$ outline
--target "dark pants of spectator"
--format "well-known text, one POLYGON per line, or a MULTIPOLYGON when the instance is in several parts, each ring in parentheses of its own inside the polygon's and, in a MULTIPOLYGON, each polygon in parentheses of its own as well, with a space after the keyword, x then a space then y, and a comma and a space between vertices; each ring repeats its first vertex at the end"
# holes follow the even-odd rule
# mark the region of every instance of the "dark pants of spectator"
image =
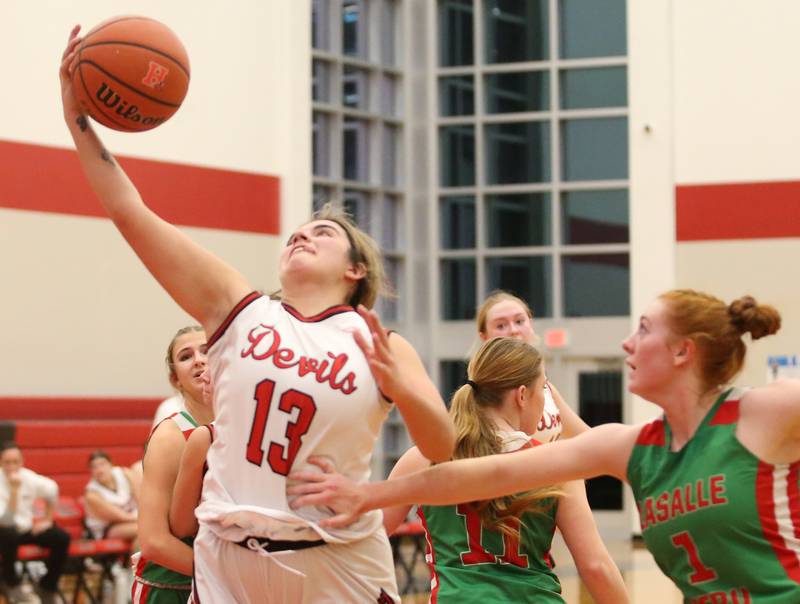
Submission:
POLYGON ((55 526, 35 535, 29 531, 21 533, 14 527, 0 527, 0 556, 2 556, 2 578, 7 586, 12 587, 19 585, 21 578, 16 574, 15 567, 18 545, 33 544, 50 549, 50 554, 46 561, 47 572, 39 583, 41 587, 51 592, 57 590, 58 581, 63 572, 67 557, 70 540, 69 534, 55 526))

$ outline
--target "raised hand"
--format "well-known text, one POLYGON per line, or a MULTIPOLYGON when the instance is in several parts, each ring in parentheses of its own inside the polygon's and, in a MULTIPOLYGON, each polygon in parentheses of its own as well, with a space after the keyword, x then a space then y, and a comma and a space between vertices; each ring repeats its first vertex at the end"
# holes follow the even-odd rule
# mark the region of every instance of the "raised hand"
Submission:
POLYGON ((76 24, 70 32, 67 45, 62 55, 62 59, 59 71, 62 95, 62 101, 65 120, 71 122, 83 117, 84 112, 74 95, 72 80, 72 75, 74 70, 77 53, 77 48, 83 39, 78 36, 81 26, 76 24))
POLYGON ((333 463, 328 458, 312 456, 308 458, 308 462, 320 468, 323 473, 308 471, 300 471, 292 473, 288 477, 290 481, 296 481, 300 483, 287 488, 287 494, 291 496, 298 496, 289 505, 293 509, 309 506, 325 506, 332 510, 335 515, 320 522, 320 526, 324 528, 334 528, 347 526, 353 523, 362 512, 362 507, 364 500, 363 487, 335 471, 333 463))
POLYGON ((395 394, 399 385, 399 372, 395 356, 390 347, 388 335, 382 325, 375 311, 366 309, 363 305, 359 305, 357 311, 365 321, 370 331, 371 339, 366 339, 360 331, 354 331, 354 339, 368 361, 373 376, 382 394, 391 400, 396 398, 395 394))

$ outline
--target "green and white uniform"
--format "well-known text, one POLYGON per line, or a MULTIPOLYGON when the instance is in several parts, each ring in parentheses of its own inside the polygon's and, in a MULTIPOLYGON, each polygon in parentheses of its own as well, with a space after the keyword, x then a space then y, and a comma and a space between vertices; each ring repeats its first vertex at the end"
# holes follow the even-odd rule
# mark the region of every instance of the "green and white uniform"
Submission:
POLYGON ((800 462, 773 465, 761 461, 740 443, 735 433, 739 417, 739 400, 744 391, 732 388, 719 397, 693 436, 680 451, 670 451, 672 436, 668 424, 660 418, 641 429, 628 464, 628 477, 639 508, 643 538, 662 571, 674 581, 688 604, 800 604, 800 462))
MULTIPOLYGON (((417 512, 425 528, 427 545, 426 560, 431 570, 431 604, 449 602, 489 604, 534 602, 563 604, 559 580, 552 570, 553 565, 550 549, 556 525, 557 501, 544 502, 544 510, 540 513, 527 513, 522 516, 521 539, 517 540, 503 534, 499 531, 483 529, 477 512, 467 504, 443 506, 420 506, 417 512)), ((539 444, 524 433, 503 433, 506 452, 539 444)))
MULTIPOLYGON (((186 604, 191 593, 192 577, 177 572, 140 557, 134 566, 134 581, 132 587, 132 604, 186 604)), ((198 427, 197 423, 188 412, 182 411, 173 415, 162 421, 174 421, 182 432, 185 439, 189 438, 194 429, 198 427)), ((191 546, 193 538, 184 538, 184 542, 191 546)))

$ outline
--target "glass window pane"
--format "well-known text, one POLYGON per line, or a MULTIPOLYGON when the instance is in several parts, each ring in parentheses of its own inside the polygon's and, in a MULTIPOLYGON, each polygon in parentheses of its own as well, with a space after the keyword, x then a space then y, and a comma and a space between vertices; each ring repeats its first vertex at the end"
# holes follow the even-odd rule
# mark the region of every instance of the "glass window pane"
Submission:
POLYGON ((549 43, 548 0, 484 0, 484 16, 487 63, 501 63, 544 60, 548 58, 548 47, 549 43))
POLYGON ((330 163, 330 119, 328 115, 320 112, 313 112, 312 135, 312 170, 314 175, 325 176, 331 176, 330 163))
POLYGON ((485 125, 486 151, 486 171, 488 184, 505 184, 535 182, 548 182, 550 178, 550 130, 548 122, 536 121, 485 125))
POLYGON ((399 105, 398 99, 399 89, 397 78, 389 75, 384 75, 381 79, 381 105, 380 109, 382 114, 390 116, 394 116, 398 115, 397 109, 399 105))
POLYGON ((616 254, 566 255, 562 257, 562 264, 564 291, 565 316, 571 317, 594 316, 624 316, 630 313, 629 272, 629 254, 616 254))
POLYGON ((561 217, 562 243, 569 244, 626 243, 629 238, 628 191, 624 189, 618 190, 582 191, 566 192, 562 194, 561 217))
POLYGON ((343 0, 342 5, 342 53, 346 55, 355 56, 366 58, 367 52, 367 21, 366 6, 363 0, 343 0))
POLYGON ((467 377, 467 362, 464 360, 444 360, 440 362, 440 392, 448 408, 450 407, 450 403, 453 395, 456 390, 466 383, 467 377))
POLYGON ((458 125, 440 127, 440 181, 442 187, 471 186, 475 184, 475 137, 474 126, 470 125, 458 125))
POLYGON ((439 35, 439 65, 444 66, 472 65, 474 61, 473 54, 473 0, 440 0, 438 13, 439 35))
POLYGON ((626 0, 560 0, 560 57, 565 58, 623 56, 627 54, 626 36, 627 32, 626 21, 626 0))
POLYGON ((394 187, 398 185, 398 169, 399 147, 400 140, 399 133, 399 128, 393 125, 385 124, 383 130, 383 139, 382 143, 383 149, 381 156, 383 179, 383 186, 394 187))
POLYGON ((475 90, 474 79, 472 75, 461 76, 443 77, 439 78, 439 83, 440 115, 445 116, 470 115, 474 114, 474 92, 475 90))
POLYGON ((328 62, 318 60, 314 60, 312 66, 312 100, 322 102, 330 102, 331 98, 330 91, 330 75, 331 67, 328 62))
POLYGON ((486 259, 486 272, 487 292, 497 289, 506 290, 527 301, 537 317, 552 317, 551 299, 552 283, 552 258, 548 256, 530 256, 528 257, 510 257, 490 258, 486 259))
POLYGON ((486 195, 485 200, 489 247, 536 246, 550 245, 551 241, 550 233, 551 227, 550 193, 525 193, 514 194, 486 195))
POLYGON ((626 179, 628 175, 628 152, 627 117, 613 118, 577 119, 562 122, 562 162, 563 180, 570 181, 581 180, 626 179))
POLYGON ((312 42, 312 46, 317 49, 327 50, 330 49, 330 33, 329 0, 313 0, 312 5, 312 32, 311 36, 312 42))
POLYGON ((541 71, 533 72, 514 72, 490 74, 485 76, 486 105, 488 113, 499 113, 543 111, 549 109, 549 78, 548 73, 541 71))
POLYGON ((315 184, 312 188, 312 211, 315 212, 321 210, 324 205, 334 200, 334 191, 332 188, 315 184))
POLYGON ((384 257, 384 265, 387 279, 391 287, 390 292, 393 294, 385 296, 380 299, 379 312, 382 320, 391 322, 400 320, 400 312, 401 306, 399 302, 401 293, 404 289, 403 278, 402 262, 399 258, 384 257))
POLYGON ((356 224, 364 231, 368 233, 371 231, 370 226, 370 207, 369 198, 367 194, 361 191, 345 190, 344 192, 343 207, 344 211, 351 216, 356 224))
POLYGON ((342 84, 342 104, 347 107, 368 110, 369 106, 368 90, 369 74, 366 70, 357 68, 350 66, 344 66, 342 84))
POLYGON ((364 120, 347 117, 344 121, 342 136, 343 136, 343 174, 345 179, 367 181, 369 176, 368 123, 364 120))
POLYGON ((627 107, 627 71, 625 67, 605 67, 607 68, 576 69, 564 70, 560 71, 561 107, 565 109, 598 108, 607 107, 627 107))
POLYGON ((395 251, 401 249, 404 236, 404 225, 402 207, 401 202, 399 197, 391 195, 385 195, 383 200, 382 217, 381 239, 380 243, 384 249, 395 251))
POLYGON ((441 261, 441 301, 442 319, 447 320, 473 320, 476 308, 476 264, 473 258, 467 259, 447 259, 441 261))
POLYGON ((384 65, 395 66, 396 56, 396 33, 397 13, 397 8, 395 0, 384 0, 383 9, 381 16, 381 60, 384 65))
POLYGON ((440 222, 441 244, 442 249, 463 249, 476 248, 475 201, 474 196, 451 196, 442 198, 440 204, 440 222))

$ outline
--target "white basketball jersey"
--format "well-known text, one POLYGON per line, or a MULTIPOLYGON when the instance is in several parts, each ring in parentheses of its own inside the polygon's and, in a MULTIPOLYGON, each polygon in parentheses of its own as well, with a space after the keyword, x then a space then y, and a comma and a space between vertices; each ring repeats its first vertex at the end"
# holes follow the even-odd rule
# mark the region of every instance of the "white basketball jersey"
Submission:
POLYGON ((316 508, 290 509, 286 493, 288 473, 297 469, 320 470, 306 461, 310 455, 330 458, 338 472, 359 483, 369 480, 371 455, 381 426, 392 406, 381 397, 366 360, 354 340, 353 332, 358 329, 368 338, 369 330, 362 318, 348 306, 336 306, 308 319, 287 305, 254 292, 241 301, 209 341, 209 365, 213 382, 216 436, 207 456, 209 469, 204 480, 202 500, 195 515, 221 538, 238 541, 250 535, 282 540, 324 539, 332 543, 360 539, 381 527, 381 511, 369 512, 348 528, 324 531, 315 522, 332 514, 328 509, 316 508))
MULTIPOLYGON (((122 468, 115 466, 110 471, 116 487, 112 490, 108 488, 94 479, 90 480, 86 487, 86 491, 96 492, 107 502, 120 508, 127 512, 136 512, 137 504, 132 492, 130 484, 122 468)), ((94 538, 101 538, 110 523, 95 516, 87 509, 86 524, 94 538)))
POLYGON ((537 441, 541 443, 546 443, 554 441, 560 437, 562 430, 562 419, 560 413, 548 384, 546 383, 544 396, 545 400, 542 417, 537 427, 537 430, 533 437, 537 441))

